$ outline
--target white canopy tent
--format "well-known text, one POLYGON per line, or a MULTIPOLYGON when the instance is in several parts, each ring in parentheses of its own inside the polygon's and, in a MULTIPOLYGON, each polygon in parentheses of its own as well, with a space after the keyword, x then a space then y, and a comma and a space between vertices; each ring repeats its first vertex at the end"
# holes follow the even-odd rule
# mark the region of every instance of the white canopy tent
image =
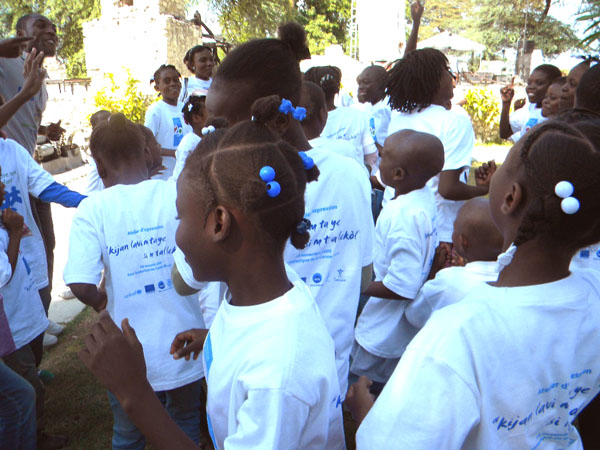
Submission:
POLYGON ((441 50, 449 50, 469 52, 483 52, 486 48, 486 46, 459 35, 448 32, 443 32, 439 34, 419 42, 417 46, 419 48, 435 48, 441 50))

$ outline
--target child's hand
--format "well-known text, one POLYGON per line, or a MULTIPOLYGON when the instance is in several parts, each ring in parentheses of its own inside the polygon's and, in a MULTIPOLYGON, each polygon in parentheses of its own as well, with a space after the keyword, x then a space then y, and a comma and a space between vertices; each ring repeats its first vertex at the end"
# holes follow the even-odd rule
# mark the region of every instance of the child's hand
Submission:
POLYGON ((350 386, 346 395, 345 404, 350 411, 355 422, 359 425, 367 414, 373 405, 375 400, 374 399, 370 392, 370 388, 373 382, 365 376, 361 376, 357 382, 350 386))
POLYGON ((0 57, 11 58, 15 58, 21 55, 23 46, 28 42, 34 39, 33 37, 14 37, 0 40, 0 57))
POLYGON ((524 99, 519 99, 517 100, 516 100, 513 107, 515 111, 519 109, 520 109, 525 106, 526 100, 524 99))
POLYGON ((410 7, 411 15, 413 22, 420 22, 422 16, 424 11, 424 7, 422 3, 418 0, 417 0, 413 3, 412 3, 410 7))
POLYGON ((22 233, 24 224, 24 220, 22 216, 18 213, 9 208, 2 211, 2 221, 9 233, 22 233))
POLYGON ((193 353, 193 359, 196 361, 203 348, 205 339, 208 333, 208 329, 193 329, 177 334, 171 345, 170 352, 176 360, 185 357, 185 361, 189 361, 192 353, 193 353))
POLYGON ((36 49, 32 49, 32 50, 27 57, 24 64, 24 73, 25 81, 21 91, 27 98, 31 98, 39 92, 46 77, 47 73, 45 69, 42 66, 44 56, 44 52, 37 53, 36 49))
POLYGON ((46 134, 48 138, 52 141, 56 141, 60 139, 62 135, 66 130, 60 126, 61 122, 61 120, 60 120, 56 123, 52 123, 46 127, 46 134))
POLYGON ((453 266, 461 266, 459 267, 465 266, 467 262, 466 259, 461 256, 455 251, 453 249, 450 265, 453 266))
POLYGON ((476 185, 481 186, 489 186, 491 179, 497 168, 496 164, 494 160, 491 160, 486 163, 483 163, 480 167, 476 169, 475 173, 475 177, 476 185))
POLYGON ((514 76, 511 81, 510 85, 503 87, 500 92, 501 94, 501 98, 503 103, 510 103, 512 100, 514 96, 514 76))
POLYGON ((128 319, 122 321, 122 332, 114 323, 107 312, 103 311, 100 315, 97 323, 93 325, 91 332, 85 339, 85 347, 79 354, 80 359, 99 381, 120 400, 134 397, 136 392, 147 384, 146 375, 146 366, 142 346, 138 339, 134 330, 129 324, 128 319))
POLYGON ((166 171, 166 167, 164 165, 160 165, 151 169, 149 175, 151 179, 154 175, 162 174, 165 169, 166 171))

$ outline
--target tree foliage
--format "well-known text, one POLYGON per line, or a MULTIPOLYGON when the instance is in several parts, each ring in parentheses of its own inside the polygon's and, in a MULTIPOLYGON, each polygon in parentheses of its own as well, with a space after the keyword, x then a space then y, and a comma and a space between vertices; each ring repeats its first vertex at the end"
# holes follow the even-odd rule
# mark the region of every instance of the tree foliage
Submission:
MULTIPOLYGON (((427 0, 425 4, 425 11, 422 18, 419 33, 419 40, 423 40, 440 33, 446 31, 470 37, 473 35, 473 17, 469 13, 475 6, 475 0, 427 0)), ((405 7, 405 16, 411 25, 410 16, 410 5, 413 0, 406 0, 405 7)), ((407 38, 410 33, 410 27, 406 28, 407 38)))
POLYGON ((588 44, 598 50, 600 50, 600 0, 588 0, 587 6, 578 17, 577 20, 585 23, 586 27, 585 32, 586 34, 581 44, 588 44))
POLYGON ((14 35, 15 26, 18 18, 25 14, 34 12, 42 14, 49 18, 57 26, 59 38, 57 53, 58 58, 65 63, 68 77, 82 77, 86 75, 85 61, 83 45, 83 38, 82 23, 100 16, 100 0, 36 0, 32 1, 20 0, 4 0, 0 8, 0 35, 6 36, 14 35))
POLYGON ((345 49, 347 43, 348 35, 347 31, 350 19, 351 4, 351 0, 306 0, 303 4, 299 5, 298 13, 300 23, 304 24, 308 37, 309 47, 312 53, 317 54, 322 53, 327 46, 334 44, 340 44, 345 49))

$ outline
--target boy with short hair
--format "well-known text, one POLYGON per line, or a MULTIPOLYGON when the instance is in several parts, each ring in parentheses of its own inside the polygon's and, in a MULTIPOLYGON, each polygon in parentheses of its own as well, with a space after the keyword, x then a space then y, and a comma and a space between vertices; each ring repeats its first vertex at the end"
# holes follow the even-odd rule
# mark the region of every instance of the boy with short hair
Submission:
POLYGON ((358 375, 365 375, 379 383, 385 383, 391 375, 406 346, 418 331, 406 319, 404 312, 409 301, 414 299, 429 275, 438 243, 435 199, 433 193, 426 183, 441 171, 444 163, 444 149, 439 139, 432 135, 410 130, 402 130, 391 135, 386 139, 382 152, 380 171, 384 183, 395 190, 395 195, 380 215, 376 227, 376 257, 374 263, 376 278, 363 294, 371 296, 361 314, 355 330, 355 341, 352 353, 353 361, 350 371, 358 375))

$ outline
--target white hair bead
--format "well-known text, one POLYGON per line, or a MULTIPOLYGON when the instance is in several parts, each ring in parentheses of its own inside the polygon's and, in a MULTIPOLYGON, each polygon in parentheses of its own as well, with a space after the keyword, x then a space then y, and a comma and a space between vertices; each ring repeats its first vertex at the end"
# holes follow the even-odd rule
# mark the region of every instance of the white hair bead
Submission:
POLYGON ((574 214, 579 211, 580 205, 580 204, 577 198, 569 196, 570 197, 564 198, 561 202, 561 208, 564 213, 570 215, 574 214))
POLYGON ((555 192, 558 197, 561 198, 565 199, 572 196, 574 189, 573 184, 568 181, 559 181, 555 186, 555 192))

